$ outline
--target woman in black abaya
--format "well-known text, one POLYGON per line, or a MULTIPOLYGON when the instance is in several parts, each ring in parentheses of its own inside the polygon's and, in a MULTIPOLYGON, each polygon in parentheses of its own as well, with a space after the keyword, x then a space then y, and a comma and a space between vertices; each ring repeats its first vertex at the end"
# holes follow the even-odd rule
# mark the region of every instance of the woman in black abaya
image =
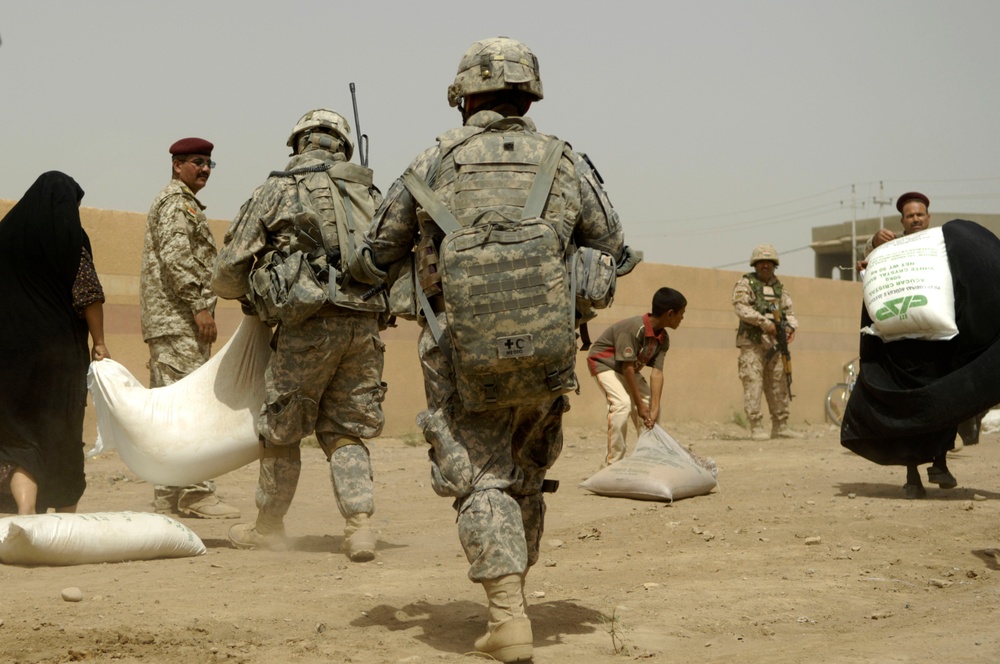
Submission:
MULTIPOLYGON (((841 433, 841 445, 868 459, 883 465, 907 466, 906 497, 922 498, 926 493, 917 470, 918 464, 933 463, 928 472, 928 480, 948 489, 957 483, 946 467, 946 452, 953 447, 958 425, 1000 402, 1000 239, 984 227, 966 220, 953 220, 942 226, 954 290, 958 335, 946 341, 900 340, 887 343, 874 336, 862 335, 860 351, 861 363, 859 379, 847 405, 841 433)), ((867 311, 862 312, 862 327, 872 324, 867 311)))
POLYGON ((63 512, 74 512, 85 488, 82 430, 86 396, 86 377, 89 361, 110 357, 104 342, 102 303, 104 296, 93 265, 90 240, 80 224, 79 205, 84 190, 67 174, 54 171, 42 174, 0 222, 0 287, 4 306, 0 316, 0 511, 11 511, 14 504, 19 514, 43 513, 50 507, 63 512), (88 331, 93 341, 93 351, 88 348, 88 331))

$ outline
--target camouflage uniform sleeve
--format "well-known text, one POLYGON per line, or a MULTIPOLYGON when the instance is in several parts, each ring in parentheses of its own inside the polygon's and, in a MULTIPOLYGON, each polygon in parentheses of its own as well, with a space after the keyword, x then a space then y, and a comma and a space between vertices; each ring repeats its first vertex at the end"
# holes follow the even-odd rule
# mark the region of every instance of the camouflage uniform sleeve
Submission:
POLYGON ((732 297, 732 301, 735 312, 740 320, 752 326, 760 328, 763 330, 767 322, 766 317, 757 311, 754 305, 755 297, 747 279, 743 277, 735 285, 732 297))
POLYGON ((625 243, 623 231, 617 212, 613 208, 597 172, 584 154, 571 152, 580 185, 581 202, 580 219, 574 231, 574 239, 577 246, 586 246, 610 253, 619 264, 623 258, 625 243))
POLYGON ((782 292, 782 301, 781 303, 782 315, 784 319, 793 329, 797 330, 799 326, 794 312, 792 299, 791 298, 786 287, 783 287, 782 292))
MULTIPOLYGON (((408 256, 416 243, 419 232, 419 227, 416 214, 417 208, 416 200, 405 186, 400 176, 391 186, 384 199, 378 207, 366 236, 366 242, 371 252, 372 259, 376 266, 384 271, 408 256)), ((438 150, 436 146, 422 152, 409 167, 419 176, 426 179, 431 166, 436 162, 438 150)))
POLYGON ((213 271, 212 287, 219 296, 228 299, 237 299, 245 297, 248 289, 249 277, 257 256, 266 248, 267 244, 265 220, 273 213, 273 201, 262 186, 255 191, 249 200, 244 203, 240 211, 226 232, 223 248, 219 252, 213 271))
POLYGON ((159 222, 153 229, 159 249, 158 253, 163 281, 180 301, 194 314, 206 309, 213 311, 216 299, 208 279, 213 265, 204 265, 196 258, 195 242, 208 240, 197 234, 197 219, 191 211, 193 205, 183 195, 166 198, 160 211, 159 222))

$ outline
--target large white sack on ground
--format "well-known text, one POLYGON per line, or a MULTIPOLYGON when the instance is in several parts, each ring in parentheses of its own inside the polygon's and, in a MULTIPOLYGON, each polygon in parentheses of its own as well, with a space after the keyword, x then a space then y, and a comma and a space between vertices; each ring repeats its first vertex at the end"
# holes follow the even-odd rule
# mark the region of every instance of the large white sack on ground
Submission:
POLYGON ((648 500, 661 500, 670 501, 709 493, 717 485, 716 476, 718 471, 713 460, 698 457, 683 447, 658 425, 639 435, 635 450, 633 454, 600 470, 582 483, 580 487, 600 495, 648 500))
POLYGON ((0 563, 21 565, 68 565, 193 556, 205 554, 206 549, 199 537, 187 527, 175 520, 161 514, 134 512, 109 512, 105 513, 60 513, 14 516, 0 519, 0 563))
POLYGON ((988 412, 983 418, 981 425, 981 433, 986 434, 996 433, 996 432, 1000 431, 1000 410, 994 409, 988 412))
POLYGON ((146 388, 123 366, 107 358, 90 365, 88 385, 96 409, 99 437, 91 456, 107 449, 116 449, 128 467, 139 477, 153 483, 174 486, 185 486, 220 476, 256 460, 259 455, 255 421, 264 400, 264 374, 270 354, 270 328, 255 317, 246 316, 231 340, 205 364, 175 384, 155 389, 146 388))
POLYGON ((901 237, 881 245, 868 255, 868 264, 863 276, 864 302, 873 323, 860 331, 880 337, 887 342, 901 339, 948 340, 959 334, 955 318, 954 288, 942 229, 938 227, 901 237))

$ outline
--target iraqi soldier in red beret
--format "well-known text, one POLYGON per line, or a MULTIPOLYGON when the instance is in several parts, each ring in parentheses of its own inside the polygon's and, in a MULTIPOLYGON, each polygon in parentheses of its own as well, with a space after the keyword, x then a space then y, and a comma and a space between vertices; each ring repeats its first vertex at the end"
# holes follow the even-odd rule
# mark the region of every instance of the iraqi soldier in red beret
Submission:
MULTIPOLYGON (((211 347, 217 336, 214 312, 217 299, 210 287, 212 267, 217 253, 215 242, 204 213, 205 207, 195 196, 205 186, 215 165, 211 158, 214 145, 205 139, 192 137, 178 140, 170 146, 172 169, 171 180, 155 198, 148 214, 140 278, 141 333, 150 350, 150 388, 161 387, 177 382, 209 360, 211 347)), ((154 507, 160 513, 176 513, 193 518, 239 518, 239 510, 224 503, 216 496, 214 483, 210 481, 186 487, 154 486, 154 507)))

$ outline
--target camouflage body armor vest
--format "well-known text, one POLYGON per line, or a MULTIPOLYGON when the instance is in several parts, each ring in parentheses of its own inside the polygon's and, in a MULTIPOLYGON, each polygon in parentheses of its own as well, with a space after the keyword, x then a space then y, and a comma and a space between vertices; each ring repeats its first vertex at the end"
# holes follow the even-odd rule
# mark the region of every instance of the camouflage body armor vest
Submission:
MULTIPOLYGON (((780 310, 782 297, 782 285, 779 280, 770 286, 773 290, 773 295, 766 295, 764 291, 766 284, 758 279, 755 272, 744 274, 754 295, 754 309, 765 316, 772 314, 775 309, 780 310)), ((740 320, 737 336, 746 336, 755 344, 760 344, 764 333, 759 327, 750 325, 740 320)))

